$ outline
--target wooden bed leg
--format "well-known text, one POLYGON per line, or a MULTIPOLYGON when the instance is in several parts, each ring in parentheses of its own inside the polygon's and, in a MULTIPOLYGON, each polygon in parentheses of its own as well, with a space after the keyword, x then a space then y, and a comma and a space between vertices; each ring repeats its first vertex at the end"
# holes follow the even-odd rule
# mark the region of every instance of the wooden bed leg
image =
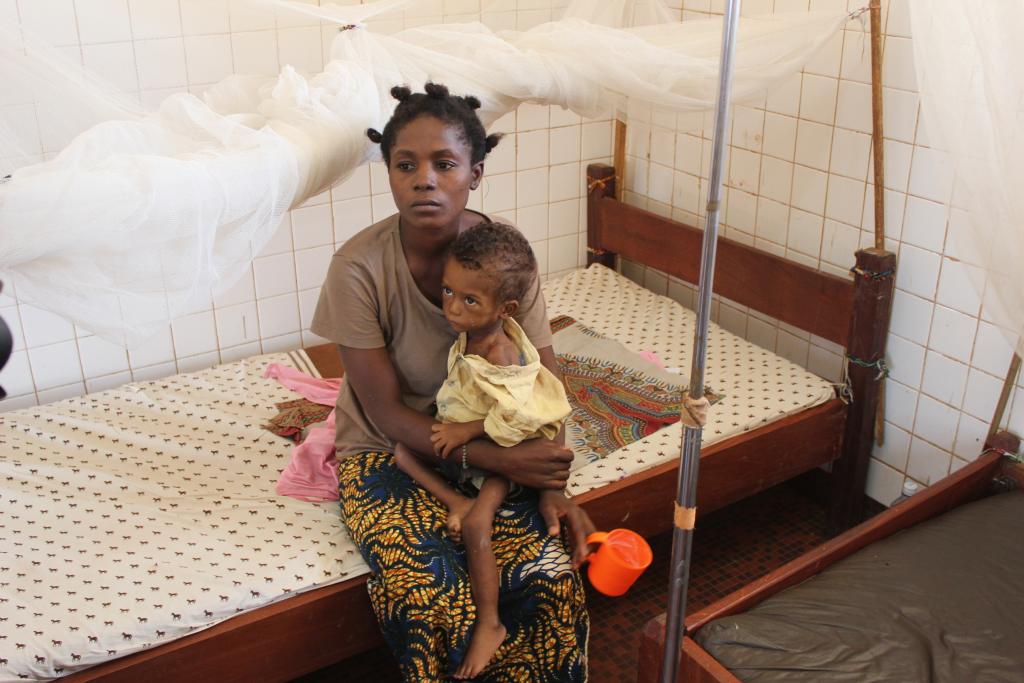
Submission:
MULTIPOLYGON (((1020 489, 1024 491, 1024 463, 1006 458, 1003 458, 996 478, 994 490, 1020 489)), ((1009 431, 999 431, 989 436, 985 443, 986 450, 994 450, 1009 454, 1016 454, 1020 448, 1021 439, 1009 431)))
POLYGON ((657 683, 661 668, 664 643, 665 615, 663 612, 646 622, 641 633, 638 655, 637 683, 657 683))
POLYGON ((849 405, 844 431, 841 455, 833 464, 831 482, 831 508, 829 518, 829 532, 837 534, 859 523, 863 515, 866 477, 874 440, 877 411, 885 374, 884 361, 895 279, 896 256, 888 251, 872 248, 858 251, 856 255, 853 313, 851 317, 847 357, 848 375, 854 401, 849 405))
POLYGON ((602 246, 602 227, 600 213, 596 208, 596 204, 606 197, 614 199, 616 195, 617 180, 615 168, 604 164, 595 163, 587 165, 587 190, 588 194, 587 239, 587 266, 598 263, 615 270, 615 254, 605 250, 602 246))
MULTIPOLYGON (((742 682, 688 636, 683 639, 676 683, 740 683, 742 682)), ((666 616, 663 612, 646 623, 641 633, 638 655, 637 683, 658 683, 661 673, 662 656, 666 616)))

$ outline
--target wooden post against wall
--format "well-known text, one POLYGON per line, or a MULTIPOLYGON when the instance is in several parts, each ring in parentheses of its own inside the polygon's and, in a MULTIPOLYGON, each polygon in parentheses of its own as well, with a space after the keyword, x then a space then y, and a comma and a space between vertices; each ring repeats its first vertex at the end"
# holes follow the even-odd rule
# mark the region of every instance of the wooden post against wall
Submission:
MULTIPOLYGON (((593 205, 602 198, 609 197, 621 201, 625 184, 626 124, 617 118, 614 122, 613 159, 613 167, 602 164, 589 164, 587 170, 588 215, 599 216, 593 205)), ((600 245, 599 227, 595 221, 588 220, 588 233, 587 266, 597 262, 611 269, 617 269, 617 259, 615 253, 605 251, 600 245)))
POLYGON ((614 147, 613 164, 616 175, 619 181, 616 185, 615 199, 621 201, 625 184, 626 158, 626 123, 617 118, 614 123, 614 147))
POLYGON ((847 369, 852 398, 848 408, 840 457, 833 463, 831 481, 830 532, 838 533, 859 523, 863 518, 867 472, 873 448, 876 421, 883 418, 877 414, 886 376, 884 361, 894 289, 896 258, 894 253, 872 248, 858 251, 856 255, 854 302, 847 347, 847 369))
POLYGON ((884 161, 882 63, 882 25, 880 0, 871 0, 870 6, 872 89, 873 152, 874 162, 874 228, 875 236, 874 245, 876 249, 883 250, 885 246, 884 241, 885 232, 884 215, 884 161))

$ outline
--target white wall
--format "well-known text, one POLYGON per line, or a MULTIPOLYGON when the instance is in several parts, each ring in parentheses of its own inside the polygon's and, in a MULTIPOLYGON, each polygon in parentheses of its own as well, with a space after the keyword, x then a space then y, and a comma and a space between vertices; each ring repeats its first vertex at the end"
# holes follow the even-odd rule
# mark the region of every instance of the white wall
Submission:
MULTIPOLYGON (((887 248, 897 253, 900 264, 887 353, 892 372, 886 384, 885 445, 876 449, 869 472, 868 493, 879 502, 890 503, 899 493, 905 475, 927 485, 979 455, 1011 355, 1011 346, 986 317, 950 237, 967 226, 963 210, 950 208, 954 185, 952 170, 942 154, 931 148, 921 123, 906 0, 883 0, 885 28, 883 71, 887 248)), ((723 235, 826 272, 846 277, 856 248, 873 245, 873 175, 871 169, 870 43, 858 22, 851 22, 802 73, 793 77, 763 101, 733 108, 723 235)), ((675 134, 672 120, 631 126, 628 142, 627 200, 691 224, 703 224, 713 124, 706 116, 702 132, 675 134)), ((715 309, 716 320, 727 328, 833 380, 839 380, 843 351, 831 343, 723 301, 715 309)), ((857 8, 868 3, 855 0, 743 0, 744 15, 835 7, 857 8)), ((651 288, 692 304, 692 290, 651 271, 629 265, 626 272, 651 288)), ((681 0, 685 21, 723 12, 723 0, 681 0)), ((1019 434, 1024 426, 1024 395, 1019 385, 1006 423, 1019 434)))
MULTIPOLYGON (((17 301, 16 293, 8 290, 0 298, 0 314, 14 330, 15 352, 0 378, 10 397, 0 403, 3 411, 113 387, 134 379, 150 379, 255 354, 319 343, 308 327, 330 256, 350 235, 394 211, 383 166, 360 167, 348 180, 292 211, 242 281, 201 310, 179 319, 142 347, 129 352, 87 334, 58 317, 17 301)), ((283 63, 318 72, 336 29, 302 19, 286 22, 232 13, 227 0, 0 0, 0 22, 17 17, 86 65, 153 105, 172 92, 202 92, 209 84, 232 72, 276 74, 283 63)), ((592 160, 610 161, 612 128, 609 121, 585 121, 559 108, 526 105, 492 127, 508 135, 487 159, 485 179, 469 206, 516 222, 533 242, 543 274, 557 274, 585 263, 584 168, 592 160)), ((480 18, 481 0, 439 0, 422 4, 420 10, 371 23, 372 30, 389 31, 416 24, 480 18)), ((552 17, 550 0, 483 0, 484 18, 491 26, 524 28, 552 17)))
MULTIPOLYGON (((885 1, 885 96, 887 237, 901 264, 888 348, 892 374, 886 385, 886 446, 877 449, 869 473, 868 493, 886 504, 897 495, 905 474, 927 484, 978 455, 1012 350, 985 316, 948 237, 965 226, 963 212, 949 207, 953 188, 951 169, 930 146, 919 118, 906 0, 885 1)), ((144 347, 128 353, 85 334, 55 316, 17 302, 16 296, 0 296, 0 313, 15 330, 15 354, 0 380, 12 397, 0 403, 0 410, 26 406, 258 353, 317 343, 307 328, 329 255, 357 230, 393 210, 383 172, 363 167, 344 183, 295 210, 240 284, 202 310, 176 321, 144 347)), ((873 226, 870 145, 869 47, 858 23, 851 23, 802 74, 796 75, 764 101, 735 108, 723 235, 845 278, 856 247, 870 245, 873 226)), ((0 21, 16 16, 149 104, 179 90, 198 92, 232 70, 274 74, 285 62, 318 71, 334 29, 309 23, 244 20, 230 13, 226 0, 0 0, 0 21)), ((584 122, 561 110, 527 105, 494 126, 509 134, 487 162, 487 177, 471 206, 515 220, 534 243, 543 273, 555 274, 585 263, 583 176, 586 163, 610 156, 611 128, 609 121, 584 122)), ((626 199, 692 224, 700 223, 707 187, 711 126, 695 134, 675 134, 675 120, 630 124, 626 199)), ((841 348, 723 301, 714 311, 718 323, 827 377, 839 379, 841 348)), ((526 28, 552 16, 552 0, 483 0, 486 20, 493 26, 526 28)), ((375 30, 478 17, 482 0, 436 0, 420 12, 375 22, 375 30)), ((744 0, 744 14, 847 5, 847 0, 744 0)), ((692 304, 692 290, 656 272, 626 265, 626 272, 653 289, 692 304)), ((722 11, 722 0, 670 0, 689 19, 722 11)), ((1007 422, 1020 433, 1024 424, 1024 390, 1018 386, 1007 422)))

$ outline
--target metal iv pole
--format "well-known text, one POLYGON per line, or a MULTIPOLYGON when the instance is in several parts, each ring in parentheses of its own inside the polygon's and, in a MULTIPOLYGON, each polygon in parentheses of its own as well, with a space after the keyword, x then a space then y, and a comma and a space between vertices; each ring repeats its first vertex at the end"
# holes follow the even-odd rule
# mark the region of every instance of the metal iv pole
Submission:
MULTIPOLYGON (((723 24, 719 87, 707 208, 702 250, 702 262, 689 391, 689 397, 701 398, 704 394, 704 371, 720 208, 724 149, 729 123, 728 108, 731 90, 737 26, 739 18, 741 0, 727 0, 723 24)), ((669 593, 670 599, 666 622, 662 668, 660 683, 675 683, 683 631, 692 542, 693 524, 696 514, 696 488, 701 447, 702 427, 685 426, 684 430, 675 509, 669 593)))

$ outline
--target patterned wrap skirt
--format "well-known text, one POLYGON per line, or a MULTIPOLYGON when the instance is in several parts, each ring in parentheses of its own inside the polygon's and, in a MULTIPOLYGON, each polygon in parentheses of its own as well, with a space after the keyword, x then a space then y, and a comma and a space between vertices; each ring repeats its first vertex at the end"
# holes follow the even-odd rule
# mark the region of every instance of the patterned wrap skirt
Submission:
MULTIPOLYGON (((347 526, 372 573, 368 581, 370 598, 385 639, 407 681, 443 681, 456 670, 466 652, 476 617, 465 550, 446 536, 447 508, 396 467, 391 453, 367 452, 343 458, 339 470, 341 507, 347 526)), ((492 544, 500 575, 499 616, 509 632, 495 659, 475 681, 568 683, 586 680, 589 624, 581 576, 573 570, 563 537, 550 537, 538 511, 536 491, 517 487, 503 503, 495 518, 492 544)))

